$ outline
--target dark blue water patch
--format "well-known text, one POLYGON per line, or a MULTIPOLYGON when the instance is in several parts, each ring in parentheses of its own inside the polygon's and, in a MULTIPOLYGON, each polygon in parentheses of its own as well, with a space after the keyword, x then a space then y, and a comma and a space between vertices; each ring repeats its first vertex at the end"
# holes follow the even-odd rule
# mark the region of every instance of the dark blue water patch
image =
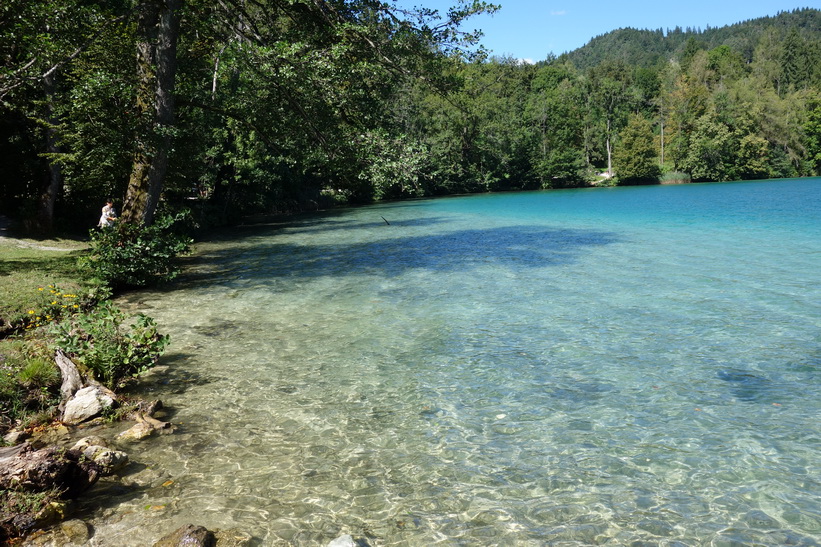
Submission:
POLYGON ((290 226, 295 231, 302 233, 315 233, 342 230, 372 229, 382 227, 386 230, 392 228, 427 227, 450 222, 446 217, 422 217, 406 219, 375 214, 372 220, 367 221, 353 220, 341 220, 335 219, 330 223, 325 216, 307 220, 301 221, 290 226))
POLYGON ((753 402, 769 402, 778 401, 785 393, 785 389, 777 382, 765 377, 745 371, 740 370, 726 369, 718 372, 717 377, 728 384, 731 392, 734 398, 740 401, 753 402))
POLYGON ((618 234, 605 231, 518 226, 465 230, 423 236, 415 235, 401 236, 401 226, 384 226, 391 236, 376 241, 349 243, 342 241, 333 244, 299 245, 278 242, 275 237, 255 248, 253 257, 231 249, 227 249, 210 254, 205 258, 210 262, 218 261, 222 267, 222 274, 229 276, 240 269, 243 277, 303 277, 342 276, 350 274, 372 274, 394 276, 416 269, 444 272, 464 270, 488 264, 506 263, 512 268, 536 268, 567 264, 576 260, 582 252, 619 241, 618 234), (256 260, 254 267, 249 267, 249 260, 256 260))

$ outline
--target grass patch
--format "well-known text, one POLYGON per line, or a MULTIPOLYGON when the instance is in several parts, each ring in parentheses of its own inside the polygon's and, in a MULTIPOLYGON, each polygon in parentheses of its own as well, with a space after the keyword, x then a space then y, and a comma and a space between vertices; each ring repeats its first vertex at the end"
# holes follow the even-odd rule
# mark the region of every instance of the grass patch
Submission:
POLYGON ((33 243, 29 240, 0 239, 0 432, 14 425, 28 425, 50 419, 54 407, 59 401, 60 373, 53 361, 53 352, 45 338, 29 336, 8 337, 12 334, 27 332, 27 328, 57 320, 60 316, 73 312, 92 298, 87 295, 99 292, 89 274, 78 267, 77 260, 88 247, 86 242, 75 240, 43 240, 33 243), (53 250, 58 245, 65 250, 53 250))
POLYGON ((95 284, 89 272, 79 268, 77 262, 79 257, 85 254, 86 243, 74 241, 68 250, 58 251, 32 247, 21 247, 12 242, 0 242, 0 310, 0 336, 20 327, 31 309, 39 312, 46 303, 48 296, 43 289, 51 285, 60 287, 63 291, 81 294, 94 290, 95 284))

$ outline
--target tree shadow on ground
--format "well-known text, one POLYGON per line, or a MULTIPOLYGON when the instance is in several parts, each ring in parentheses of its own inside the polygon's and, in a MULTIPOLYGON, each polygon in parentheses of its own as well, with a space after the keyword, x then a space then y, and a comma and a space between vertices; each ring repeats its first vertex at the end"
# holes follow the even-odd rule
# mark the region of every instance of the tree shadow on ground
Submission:
POLYGON ((373 220, 363 221, 356 219, 340 219, 341 213, 335 215, 327 214, 320 216, 313 215, 302 217, 279 218, 265 221, 258 221, 236 226, 203 233, 200 240, 210 242, 233 241, 239 238, 276 235, 277 231, 288 229, 302 233, 316 233, 336 231, 342 229, 349 230, 377 228, 381 226, 404 227, 420 227, 446 223, 448 219, 444 217, 422 217, 406 219, 396 218, 387 218, 379 214, 374 214, 373 220))
POLYGON ((0 276, 6 276, 18 272, 39 272, 44 275, 69 277, 76 274, 78 257, 82 255, 83 251, 71 251, 60 254, 54 253, 48 256, 40 256, 29 250, 27 253, 25 249, 16 253, 8 252, 0 261, 0 276), (27 254, 31 256, 21 256, 27 254))
POLYGON ((385 238, 364 242, 347 242, 300 245, 280 242, 273 231, 269 240, 242 248, 231 246, 207 251, 191 260, 191 268, 180 281, 183 286, 214 282, 231 284, 232 279, 263 278, 309 278, 358 274, 371 274, 389 277, 400 275, 410 270, 427 270, 433 272, 464 271, 488 265, 506 264, 515 269, 539 268, 562 265, 574 262, 586 251, 620 241, 618 234, 603 231, 526 226, 509 226, 484 229, 471 229, 424 235, 401 235, 401 226, 385 225, 385 238))

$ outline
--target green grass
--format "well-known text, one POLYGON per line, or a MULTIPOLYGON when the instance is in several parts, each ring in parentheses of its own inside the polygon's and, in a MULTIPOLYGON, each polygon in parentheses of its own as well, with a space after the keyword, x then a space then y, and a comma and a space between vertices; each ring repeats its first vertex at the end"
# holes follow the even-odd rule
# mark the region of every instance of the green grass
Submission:
POLYGON ((94 290, 95 286, 89 272, 78 269, 77 260, 88 248, 87 243, 77 240, 33 240, 0 238, 0 432, 13 425, 27 422, 39 415, 47 419, 51 407, 59 401, 60 376, 45 340, 38 337, 8 336, 17 333, 22 334, 37 321, 43 324, 58 314, 63 303, 73 309, 74 303, 82 301, 78 295, 85 295, 94 290))
POLYGON ((17 240, 0 240, 0 336, 8 334, 11 327, 19 326, 31 310, 41 310, 48 295, 42 290, 50 285, 60 287, 63 291, 81 294, 90 291, 95 285, 89 272, 78 269, 77 260, 86 250, 86 243, 73 240, 61 240, 39 241, 35 244, 25 240, 21 240, 27 247, 18 246, 17 240), (59 247, 67 250, 47 250, 39 247, 59 247))

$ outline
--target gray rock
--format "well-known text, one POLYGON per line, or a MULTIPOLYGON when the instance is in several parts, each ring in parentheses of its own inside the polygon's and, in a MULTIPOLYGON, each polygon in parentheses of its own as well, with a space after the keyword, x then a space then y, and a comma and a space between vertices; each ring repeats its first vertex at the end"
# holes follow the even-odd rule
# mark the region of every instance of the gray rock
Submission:
POLYGON ((20 443, 24 441, 30 437, 30 434, 24 431, 12 430, 3 437, 5 442, 10 445, 15 445, 20 443))
POLYGON ((108 447, 107 441, 101 437, 97 436, 88 436, 82 438, 76 442, 72 448, 79 450, 84 452, 88 447, 93 446, 104 447, 108 447))
POLYGON ((213 547, 216 545, 214 534, 202 526, 197 526, 188 524, 167 535, 154 544, 154 547, 213 547))
POLYGON ((70 424, 78 424, 100 415, 105 409, 113 406, 115 402, 114 394, 102 386, 92 385, 77 391, 73 398, 67 401, 63 417, 63 421, 70 424))
POLYGON ((331 541, 326 547, 357 547, 351 535, 345 534, 331 541))
POLYGON ((103 475, 109 475, 126 466, 129 460, 128 454, 124 452, 110 449, 104 446, 94 445, 86 447, 83 451, 83 455, 99 465, 103 475))
POLYGON ((90 530, 87 523, 78 519, 66 520, 60 524, 60 529, 66 537, 71 543, 82 545, 88 541, 90 536, 90 530))

